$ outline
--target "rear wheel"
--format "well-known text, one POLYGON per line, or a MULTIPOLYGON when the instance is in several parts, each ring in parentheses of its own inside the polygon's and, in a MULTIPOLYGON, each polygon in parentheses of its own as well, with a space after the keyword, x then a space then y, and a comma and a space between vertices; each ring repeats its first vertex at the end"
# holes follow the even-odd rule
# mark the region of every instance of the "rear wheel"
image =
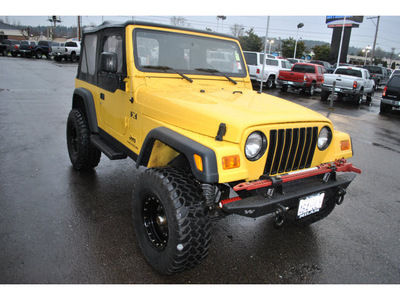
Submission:
POLYGON ((135 184, 132 201, 134 226, 138 242, 146 259, 154 269, 163 274, 171 274, 193 268, 201 262, 207 255, 211 238, 210 233, 210 225, 203 197, 201 185, 196 181, 191 172, 173 168, 161 168, 157 169, 148 169, 139 175, 135 184))
POLYGON ((281 90, 282 92, 286 92, 288 90, 288 86, 286 85, 282 85, 281 90))
POLYGON ((87 120, 84 114, 78 109, 72 109, 68 117, 67 126, 67 144, 69 156, 72 164, 75 169, 81 171, 88 170, 92 169, 98 165, 101 156, 101 152, 95 146, 91 144, 90 139, 90 132, 87 120))
POLYGON ((385 104, 381 102, 380 107, 380 112, 382 113, 386 113, 390 112, 392 108, 391 107, 390 105, 385 104))
POLYGON ((39 50, 36 54, 36 58, 39 59, 43 58, 42 57, 42 52, 40 51, 39 50))

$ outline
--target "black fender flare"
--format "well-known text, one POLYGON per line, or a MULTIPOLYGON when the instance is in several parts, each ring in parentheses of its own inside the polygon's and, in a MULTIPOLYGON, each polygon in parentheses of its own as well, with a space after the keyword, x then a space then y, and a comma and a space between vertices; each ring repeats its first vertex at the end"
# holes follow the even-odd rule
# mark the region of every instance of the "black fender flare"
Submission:
POLYGON ((97 133, 99 132, 96 113, 93 95, 90 91, 84 88, 77 88, 74 90, 72 108, 79 108, 84 109, 84 111, 88 121, 90 131, 93 133, 97 133))
POLYGON ((216 156, 213 150, 197 142, 174 131, 165 127, 159 127, 151 130, 146 137, 137 160, 136 163, 138 169, 141 166, 147 166, 155 142, 157 139, 185 156, 189 162, 192 172, 196 179, 205 183, 217 183, 219 178, 216 156), (202 158, 203 166, 203 172, 197 169, 194 159, 194 154, 198 155, 202 158))

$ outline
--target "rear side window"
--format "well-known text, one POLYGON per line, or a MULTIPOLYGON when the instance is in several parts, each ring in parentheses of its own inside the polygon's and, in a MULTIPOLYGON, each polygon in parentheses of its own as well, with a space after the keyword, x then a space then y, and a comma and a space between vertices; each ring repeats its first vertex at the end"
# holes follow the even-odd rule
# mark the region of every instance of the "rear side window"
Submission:
POLYGON ((387 85, 393 87, 399 87, 400 89, 400 75, 395 75, 397 76, 393 76, 390 81, 389 81, 387 85))
POLYGON ((250 65, 257 65, 257 54, 255 53, 248 53, 244 52, 245 59, 247 64, 250 65))
POLYGON ((86 36, 84 46, 82 58, 81 72, 86 73, 90 75, 94 75, 95 71, 96 59, 96 55, 97 35, 92 34, 94 35, 88 35, 86 36))

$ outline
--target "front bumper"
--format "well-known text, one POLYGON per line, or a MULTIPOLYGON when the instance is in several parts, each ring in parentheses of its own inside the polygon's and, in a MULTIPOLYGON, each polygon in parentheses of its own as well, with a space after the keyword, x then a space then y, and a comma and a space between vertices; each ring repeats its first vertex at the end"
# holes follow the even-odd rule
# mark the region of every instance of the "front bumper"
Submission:
POLYGON ((327 165, 322 165, 313 170, 301 172, 296 172, 296 174, 286 176, 281 176, 278 180, 274 178, 259 181, 251 183, 242 183, 233 188, 238 193, 239 197, 223 200, 220 202, 220 206, 225 213, 232 214, 237 214, 253 218, 268 214, 275 212, 281 208, 285 208, 286 211, 298 209, 300 200, 308 196, 324 193, 324 199, 320 211, 322 211, 327 207, 329 203, 336 202, 343 198, 346 189, 356 176, 354 173, 348 173, 338 174, 336 171, 361 173, 361 170, 353 167, 352 164, 348 164, 344 161, 340 161, 328 167, 327 165), (310 173, 313 176, 307 177, 310 173))

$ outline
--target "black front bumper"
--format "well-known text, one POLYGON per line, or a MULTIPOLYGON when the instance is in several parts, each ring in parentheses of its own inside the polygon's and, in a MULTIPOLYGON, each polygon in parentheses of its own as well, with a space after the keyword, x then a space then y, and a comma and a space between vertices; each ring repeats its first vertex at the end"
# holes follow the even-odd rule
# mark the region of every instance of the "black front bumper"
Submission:
POLYGON ((293 210, 298 208, 300 199, 307 196, 324 192, 325 195, 322 206, 320 211, 323 211, 332 201, 337 202, 344 194, 346 189, 355 177, 356 173, 331 173, 331 179, 327 181, 323 181, 323 176, 316 176, 282 184, 258 190, 256 195, 252 195, 246 198, 239 195, 242 199, 228 203, 222 205, 222 209, 225 213, 232 214, 236 214, 254 218, 275 212, 283 207, 287 210, 293 210))

